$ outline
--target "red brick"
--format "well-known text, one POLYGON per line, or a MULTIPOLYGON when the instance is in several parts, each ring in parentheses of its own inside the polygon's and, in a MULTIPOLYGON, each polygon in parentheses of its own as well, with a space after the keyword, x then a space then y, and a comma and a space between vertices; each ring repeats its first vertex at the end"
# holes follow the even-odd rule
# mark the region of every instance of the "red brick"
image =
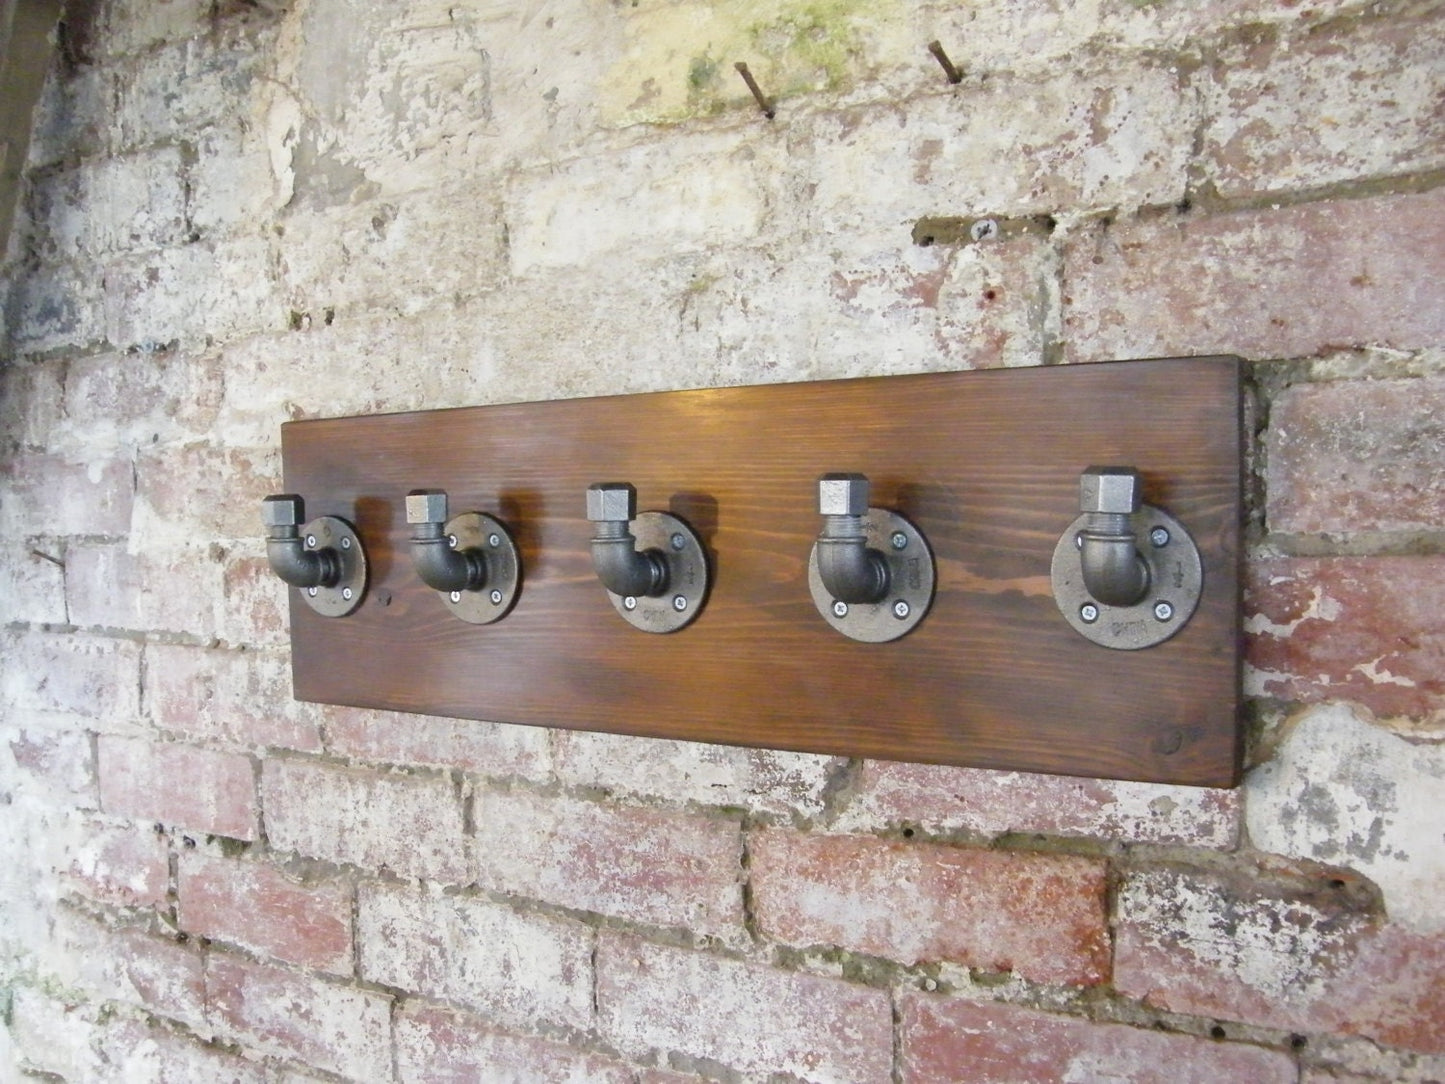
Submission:
POLYGON ((635 808, 620 808, 520 791, 482 790, 475 797, 475 845, 479 887, 642 923, 685 928, 696 933, 744 941, 742 900, 742 835, 737 821, 635 808))
POLYGON ((509 1034, 492 1029, 483 1019, 463 1013, 408 1003, 397 1017, 395 1036, 399 1075, 402 1084, 473 1084, 478 1081, 525 1081, 529 1084, 635 1084, 634 1070, 614 1059, 544 1039, 509 1034))
POLYGON ((932 832, 964 831, 990 838, 1009 833, 1034 833, 1152 843, 1174 843, 1229 848, 1237 841, 1240 817, 1238 791, 879 761, 865 761, 847 805, 833 826, 850 832, 914 826, 932 832))
POLYGON ((1109 942, 1105 911, 1106 867, 1104 861, 1076 856, 985 851, 933 844, 892 842, 864 836, 816 836, 787 831, 761 831, 750 837, 752 898, 759 926, 767 935, 794 946, 831 945, 907 963, 950 961, 974 968, 1013 972, 1033 981, 1085 985, 1106 981, 1109 973, 1109 942))
POLYGON ((1445 718, 1445 556, 1353 558, 1283 558, 1258 560, 1248 567, 1245 599, 1247 644, 1246 692, 1256 695, 1310 703, 1328 700, 1351 700, 1379 716, 1434 720, 1445 718))
POLYGON ((575 731, 560 731, 555 734, 556 775, 565 784, 681 803, 737 807, 785 815, 818 816, 824 812, 824 793, 833 771, 844 762, 836 758, 799 753, 575 731))
POLYGON ((10 709, 72 715, 114 726, 133 722, 139 714, 138 694, 140 649, 137 643, 100 637, 63 635, 21 631, 2 637, 6 666, 0 669, 0 698, 10 709))
POLYGON ((133 468, 128 460, 116 458, 78 462, 54 455, 34 455, 12 458, 0 465, 0 480, 4 481, 8 499, 0 507, 0 533, 13 536, 124 535, 130 530, 134 492, 133 468))
POLYGON ((1271 406, 1267 450, 1267 520, 1270 531, 1297 534, 1436 530, 1445 519, 1445 464, 1439 452, 1445 445, 1445 377, 1406 380, 1344 381, 1298 385, 1284 390, 1271 406))
POLYGON ((250 747, 320 751, 321 741, 313 707, 291 699, 289 663, 283 656, 257 651, 242 652, 157 644, 146 645, 147 707, 156 726, 162 730, 250 747))
POLYGON ((1247 1081, 1251 1084, 1295 1084, 1297 1072, 1292 1058, 1282 1053, 1194 1037, 1060 1016, 1012 1005, 907 993, 902 996, 902 1079, 905 1084, 1048 1084, 1068 1080, 1116 1080, 1139 1084, 1214 1084, 1218 1081, 1247 1081))
POLYGON ((1351 904, 1349 893, 1329 886, 1272 887, 1257 877, 1236 885, 1223 876, 1171 871, 1132 873, 1121 886, 1116 927, 1115 985, 1119 992, 1162 1009, 1286 1030, 1357 1035, 1383 1044, 1431 1054, 1445 1053, 1445 933, 1421 934, 1375 923, 1351 904))
POLYGON ((375 992, 336 985, 319 979, 213 953, 208 958, 205 979, 205 1002, 209 1020, 243 1045, 265 1053, 294 1058, 316 1068, 363 1080, 389 1079, 391 1062, 390 997, 375 992))
POLYGON ((1064 336, 1068 361, 1220 353, 1232 353, 1255 359, 1308 357, 1332 348, 1373 344, 1404 349, 1430 347, 1445 339, 1445 187, 1421 194, 1325 202, 1273 209, 1136 218, 1079 232, 1066 251, 1064 336))
POLYGON ((599 1027, 604 1038, 623 1053, 642 1058, 659 1049, 709 1059, 742 1072, 768 1073, 811 1081, 846 1080, 853 1084, 886 1084, 892 1077, 892 1014, 888 993, 823 976, 775 970, 725 958, 663 946, 604 931, 600 936, 597 962, 599 1027))
POLYGON ((244 840, 255 839, 257 808, 252 766, 248 757, 177 744, 159 744, 133 739, 103 735, 98 739, 102 807, 109 813, 156 820, 176 827, 244 840))
POLYGON ((373 870, 389 870, 400 875, 460 884, 471 880, 459 795, 450 778, 438 775, 412 776, 338 767, 312 761, 271 759, 264 762, 262 784, 268 836, 274 848, 373 870))
POLYGON ((209 638, 215 634, 223 573, 222 568, 204 547, 165 555, 131 552, 128 543, 115 543, 73 543, 67 548, 65 593, 71 621, 76 626, 145 631, 165 631, 209 638))
POLYGON ((1204 146, 1206 173, 1223 196, 1236 197, 1264 192, 1309 189, 1362 178, 1436 169, 1445 164, 1445 117, 1438 105, 1445 92, 1445 71, 1438 62, 1442 28, 1439 12, 1421 21, 1392 17, 1332 22, 1303 35, 1271 33, 1249 35, 1220 50, 1208 96, 1212 99, 1204 146))
POLYGON ((592 930, 578 923, 519 912, 484 900, 449 896, 407 887, 371 884, 360 889, 358 930, 362 974, 367 980, 464 1005, 508 1024, 532 1028, 539 1019, 561 1026, 586 1030, 592 1023, 592 930))
POLYGON ((97 819, 89 819, 81 825, 81 831, 68 872, 62 877, 65 884, 93 900, 131 907, 161 906, 166 903, 169 887, 168 840, 150 825, 111 824, 97 819))
POLYGON ((189 853, 182 856, 178 874, 178 923, 183 930, 212 939, 238 945, 253 952, 312 969, 339 974, 352 973, 351 889, 348 885, 332 881, 309 884, 298 883, 271 866, 189 853))
POLYGON ((83 731, 26 729, 0 731, 15 769, 13 785, 70 804, 93 808, 96 802, 96 785, 90 734, 83 731))
POLYGON ((494 778, 520 777, 541 781, 548 780, 550 764, 549 733, 545 728, 375 711, 326 705, 322 718, 327 749, 334 754, 379 762, 455 768, 494 778))

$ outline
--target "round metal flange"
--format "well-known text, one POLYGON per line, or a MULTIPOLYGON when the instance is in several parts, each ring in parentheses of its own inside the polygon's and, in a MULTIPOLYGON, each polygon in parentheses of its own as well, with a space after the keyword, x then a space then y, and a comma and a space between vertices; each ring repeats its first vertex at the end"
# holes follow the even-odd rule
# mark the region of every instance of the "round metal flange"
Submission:
POLYGON ((340 561, 341 575, 335 586, 299 589, 302 599, 316 612, 328 617, 340 617, 348 615, 360 606, 366 591, 368 570, 366 557, 360 539, 352 525, 339 517, 321 516, 307 523, 300 531, 305 549, 315 551, 331 548, 340 561))
POLYGON ((870 604, 847 604, 834 599, 823 583, 819 571, 815 545, 809 561, 809 586, 815 606, 828 624, 844 635, 862 642, 879 643, 897 639, 912 630, 926 615, 933 599, 936 575, 933 556, 922 533, 902 515, 885 509, 870 508, 863 517, 867 546, 881 553, 887 562, 890 574, 890 590, 882 601, 870 604))
POLYGON ((1197 606, 1202 590, 1203 570, 1197 546, 1181 523, 1157 507, 1144 504, 1132 518, 1139 553, 1149 568, 1150 587, 1142 601, 1130 607, 1116 607, 1099 603, 1090 596, 1083 581, 1078 537, 1088 519, 1081 514, 1063 534, 1053 553, 1051 575, 1055 600, 1063 616, 1076 631, 1094 643, 1111 649, 1138 650, 1167 641, 1187 623, 1197 606))
POLYGON ((446 522, 443 529, 450 539, 452 548, 459 551, 477 549, 485 554, 487 575, 485 584, 477 591, 437 592, 448 609, 459 618, 472 624, 488 624, 501 619, 511 610, 519 594, 521 584, 519 552, 509 531, 500 521, 485 513, 470 512, 459 515, 446 522))
POLYGON ((608 592, 608 596, 620 615, 636 628, 649 633, 669 633, 681 629, 697 618, 706 600, 709 583, 707 558, 700 539, 686 522, 668 513, 643 511, 632 520, 630 526, 638 551, 657 550, 664 556, 668 567, 668 588, 659 596, 623 596, 608 592))

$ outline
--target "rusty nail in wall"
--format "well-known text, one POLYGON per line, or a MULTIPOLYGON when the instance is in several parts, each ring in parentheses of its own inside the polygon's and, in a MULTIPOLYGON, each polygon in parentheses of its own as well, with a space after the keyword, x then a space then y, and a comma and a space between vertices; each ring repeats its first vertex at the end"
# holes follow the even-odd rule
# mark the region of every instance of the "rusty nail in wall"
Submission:
POLYGON ((927 49, 937 60, 947 75, 949 83, 954 84, 961 83, 964 74, 953 64, 938 40, 935 40, 928 44, 927 49))
POLYGON ((768 119, 773 119, 775 115, 774 103, 764 95, 745 62, 735 62, 735 68, 743 79, 757 102, 761 110, 768 119))

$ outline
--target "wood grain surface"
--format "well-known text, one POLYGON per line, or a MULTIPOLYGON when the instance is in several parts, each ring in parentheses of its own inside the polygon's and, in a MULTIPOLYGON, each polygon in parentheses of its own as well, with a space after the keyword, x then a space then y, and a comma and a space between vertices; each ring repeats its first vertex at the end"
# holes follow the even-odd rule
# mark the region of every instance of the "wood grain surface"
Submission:
POLYGON ((291 592, 294 692, 299 699, 403 711, 865 757, 1219 786, 1237 783, 1239 768, 1239 578, 1241 499, 1241 363, 1232 358, 1200 358, 924 375, 584 399, 290 423, 282 428, 286 488, 306 498, 308 516, 340 515, 357 525, 373 567, 367 602, 350 618, 322 619, 291 592), (1110 651, 1084 640, 1063 621, 1050 594, 1052 548, 1076 515, 1079 472, 1094 463, 1134 465, 1145 475, 1145 499, 1178 516, 1200 544, 1205 589, 1195 617, 1171 641, 1142 651, 1110 651), (872 481, 872 504, 904 512, 925 533, 938 562, 937 598, 920 628, 899 641, 874 646, 849 641, 823 623, 809 597, 806 562, 817 530, 816 478, 827 471, 863 471, 872 481), (617 615, 591 569, 583 495, 588 484, 618 479, 636 485, 639 509, 671 510, 698 529, 711 555, 714 580, 706 609, 692 625, 670 636, 639 633, 617 615), (525 579, 515 611, 494 626, 472 626, 454 618, 410 568, 403 498, 413 488, 444 488, 452 511, 486 510, 510 524, 522 552, 525 579))

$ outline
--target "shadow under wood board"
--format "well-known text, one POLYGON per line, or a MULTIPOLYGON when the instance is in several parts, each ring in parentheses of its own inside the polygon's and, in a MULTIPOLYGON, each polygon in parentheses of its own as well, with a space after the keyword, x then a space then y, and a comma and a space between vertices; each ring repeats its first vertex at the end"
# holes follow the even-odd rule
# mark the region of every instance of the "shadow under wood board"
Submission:
POLYGON ((391 710, 863 757, 1215 786, 1234 785, 1240 772, 1239 577, 1241 505, 1241 362, 1213 357, 935 374, 595 398, 289 423, 282 428, 286 488, 305 497, 308 516, 338 515, 356 524, 372 565, 369 595, 353 616, 328 620, 291 596, 294 687, 298 699, 391 710), (1182 520, 1201 550, 1203 595, 1191 621, 1169 641, 1137 652, 1100 648, 1069 628, 1051 597, 1050 562, 1055 543, 1078 514, 1078 475, 1089 464, 1132 464, 1144 475, 1144 499, 1182 520), (932 611, 910 635, 884 645, 854 642, 825 625, 809 595, 806 564, 818 530, 817 477, 829 471, 857 471, 871 478, 873 506, 899 510, 922 529, 938 562, 932 611), (646 635, 622 621, 592 571, 584 490, 599 481, 631 481, 641 510, 665 510, 687 519, 704 539, 714 576, 709 601, 695 623, 671 635, 646 635), (508 617, 485 627, 458 621, 411 569, 403 497, 414 488, 445 489, 452 515, 477 509, 500 517, 515 534, 525 568, 519 601, 508 617))

